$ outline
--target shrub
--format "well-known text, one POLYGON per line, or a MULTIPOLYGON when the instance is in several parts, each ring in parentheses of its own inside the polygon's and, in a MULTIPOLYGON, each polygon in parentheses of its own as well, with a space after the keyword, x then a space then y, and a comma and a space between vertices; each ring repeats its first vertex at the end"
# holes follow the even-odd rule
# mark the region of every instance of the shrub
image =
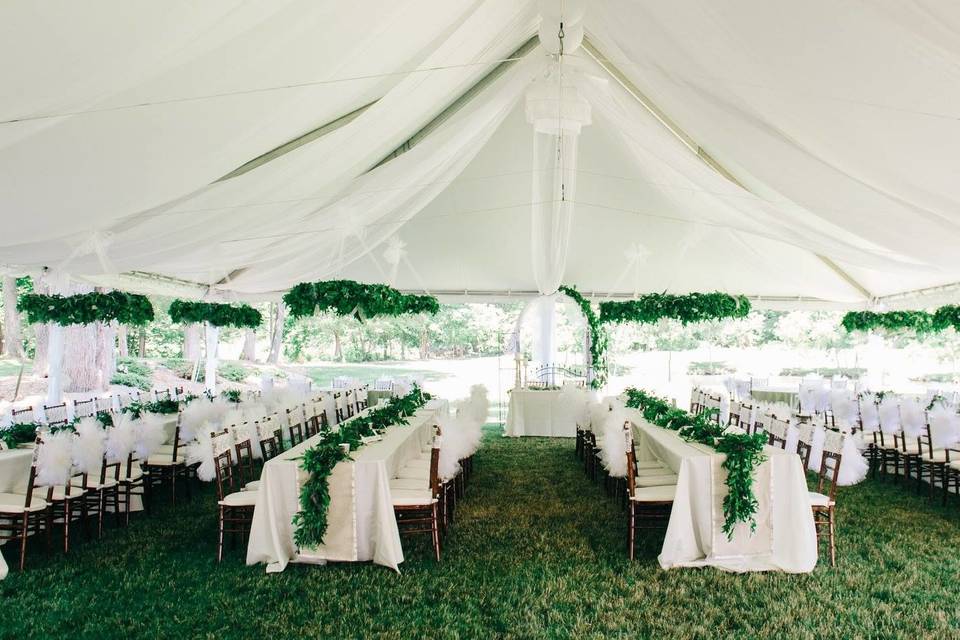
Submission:
POLYGON ((136 358, 130 357, 120 357, 117 361, 117 373, 130 374, 146 378, 152 377, 152 369, 148 364, 136 358))
POLYGON ((123 372, 117 371, 111 380, 111 384, 134 387, 148 392, 152 387, 152 379, 135 373, 123 372))
POLYGON ((237 364, 229 363, 223 363, 218 368, 218 375, 222 378, 234 382, 243 382, 250 374, 250 370, 237 364))
MULTIPOLYGON (((192 380, 193 369, 194 365, 193 361, 180 358, 168 358, 160 361, 160 364, 179 377, 188 380, 192 380)), ((204 368, 201 362, 198 373, 196 382, 204 382, 204 368)))
POLYGON ((694 361, 688 364, 687 371, 688 375, 718 375, 731 374, 735 372, 736 368, 723 361, 694 361))

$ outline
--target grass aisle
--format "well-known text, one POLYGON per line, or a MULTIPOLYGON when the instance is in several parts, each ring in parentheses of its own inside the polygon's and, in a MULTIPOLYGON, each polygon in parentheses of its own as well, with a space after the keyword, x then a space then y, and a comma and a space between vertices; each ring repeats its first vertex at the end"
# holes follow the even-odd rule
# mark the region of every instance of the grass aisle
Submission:
POLYGON ((960 523, 956 503, 943 510, 904 488, 872 481, 840 493, 840 567, 820 567, 811 575, 756 574, 738 575, 709 570, 661 571, 655 563, 661 540, 640 539, 637 561, 630 563, 625 556, 625 515, 599 488, 588 481, 573 456, 572 440, 502 439, 488 427, 485 445, 476 458, 474 478, 438 565, 432 560, 426 540, 405 544, 407 559, 399 576, 375 565, 291 566, 282 574, 266 575, 261 567, 245 567, 242 550, 230 551, 222 567, 215 566, 215 501, 210 489, 174 511, 165 506, 122 531, 109 531, 105 541, 79 544, 68 560, 57 554, 45 559, 40 546, 32 549, 27 572, 0 582, 0 637, 145 638, 163 637, 470 638, 715 637, 719 636, 820 638, 960 636, 960 523))

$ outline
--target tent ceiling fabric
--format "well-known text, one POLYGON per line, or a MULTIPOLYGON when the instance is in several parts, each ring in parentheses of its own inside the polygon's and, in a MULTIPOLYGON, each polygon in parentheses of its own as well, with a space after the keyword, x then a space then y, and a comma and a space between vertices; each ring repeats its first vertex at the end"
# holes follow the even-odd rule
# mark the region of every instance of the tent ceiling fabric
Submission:
MULTIPOLYGON (((277 0, 271 3, 104 0, 92 6, 15 1, 0 5, 0 52, 6 60, 0 91, 0 201, 6 222, 0 242, 0 262, 15 271, 55 267, 92 281, 136 290, 254 300, 273 299, 298 281, 335 278, 390 282, 401 289, 485 295, 536 291, 531 260, 532 129, 523 116, 523 96, 550 61, 541 46, 523 46, 538 34, 538 2, 511 0, 363 0, 353 3, 277 0), (388 241, 394 242, 393 269, 383 255, 388 241)), ((574 217, 564 281, 599 296, 720 289, 755 296, 770 304, 864 306, 879 299, 899 307, 955 300, 960 271, 960 184, 955 159, 960 137, 960 5, 931 1, 795 2, 683 0, 666 4, 607 0, 585 3, 586 46, 565 57, 591 106, 593 122, 580 133, 574 217), (677 129, 671 132, 650 105, 677 129)))

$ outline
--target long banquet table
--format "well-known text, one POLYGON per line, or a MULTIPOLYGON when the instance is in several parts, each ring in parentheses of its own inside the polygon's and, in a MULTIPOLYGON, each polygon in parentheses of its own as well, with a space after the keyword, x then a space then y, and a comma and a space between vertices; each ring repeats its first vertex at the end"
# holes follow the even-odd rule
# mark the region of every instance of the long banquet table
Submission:
POLYGON ((433 427, 439 414, 448 409, 446 400, 434 399, 408 419, 409 425, 394 425, 385 430, 382 440, 365 445, 348 460, 338 463, 329 477, 330 503, 328 513, 328 527, 323 545, 315 548, 298 548, 294 542, 292 518, 299 509, 300 488, 310 476, 300 468, 302 454, 323 437, 319 434, 266 463, 262 472, 247 551, 247 564, 267 563, 267 572, 281 572, 291 562, 322 564, 328 561, 371 561, 397 570, 404 557, 392 504, 389 482, 406 462, 417 457, 433 437, 433 427))
POLYGON ((721 466, 726 457, 710 447, 685 441, 675 432, 652 425, 637 410, 629 410, 634 429, 637 460, 642 461, 658 460, 678 475, 676 494, 659 560, 662 568, 712 566, 725 570, 739 572, 775 570, 796 573, 811 572, 817 563, 817 539, 805 476, 799 456, 778 448, 765 447, 766 459, 755 471, 753 490, 759 504, 756 515, 757 529, 752 534, 748 524, 738 524, 730 541, 722 531, 724 517, 722 503, 727 493, 726 472, 721 466))
MULTIPOLYGON (((25 493, 29 479, 30 468, 33 456, 33 449, 17 448, 19 449, 0 450, 0 493, 25 493)), ((0 551, 0 579, 5 578, 8 572, 8 567, 0 551)))
POLYGON ((505 435, 514 437, 525 436, 576 437, 576 420, 569 407, 563 405, 560 390, 545 390, 513 389, 510 393, 510 398, 505 435))

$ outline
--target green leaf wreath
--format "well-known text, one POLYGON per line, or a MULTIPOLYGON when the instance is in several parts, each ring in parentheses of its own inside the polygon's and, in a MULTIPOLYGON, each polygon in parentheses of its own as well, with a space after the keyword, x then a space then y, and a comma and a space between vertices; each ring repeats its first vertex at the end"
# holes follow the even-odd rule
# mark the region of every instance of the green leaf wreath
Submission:
MULTIPOLYGON (((943 329, 935 319, 935 315, 922 311, 896 311, 881 313, 867 311, 847 312, 842 319, 841 324, 846 331, 869 331, 878 329, 891 332, 903 330, 908 330, 920 333, 927 333, 943 329)), ((942 318, 946 319, 946 312, 942 318)))
POLYGON ((126 325, 144 325, 154 319, 154 309, 146 296, 118 291, 111 291, 106 293, 94 292, 67 296, 30 293, 24 294, 19 298, 17 305, 18 310, 26 314, 30 323, 54 323, 62 326, 90 324, 94 322, 108 323, 114 320, 126 325))
POLYGON ((341 444, 349 444, 351 453, 362 447, 364 437, 369 437, 392 425, 408 425, 407 418, 412 415, 429 400, 430 396, 415 386, 407 396, 391 398, 383 407, 376 407, 341 424, 336 431, 328 430, 324 432, 318 443, 306 450, 303 455, 301 467, 311 475, 300 490, 300 511, 295 514, 292 521, 295 528, 294 539, 299 547, 315 547, 322 544, 328 525, 328 513, 330 501, 329 488, 329 477, 338 462, 349 459, 350 455, 341 448, 341 444))
POLYGON ((313 315, 317 310, 330 311, 342 316, 352 315, 360 320, 377 316, 394 316, 423 313, 436 314, 439 310, 439 302, 432 296, 405 294, 387 285, 381 284, 365 284, 348 280, 335 280, 310 283, 301 283, 293 287, 283 298, 293 318, 298 318, 313 315))
POLYGON ((255 328, 261 325, 263 320, 262 315, 259 311, 245 304, 235 305, 195 301, 174 300, 169 307, 169 313, 172 321, 176 323, 189 324, 206 322, 213 326, 220 327, 255 328))
POLYGON ((763 434, 726 433, 726 427, 715 423, 713 418, 717 410, 709 410, 697 416, 674 406, 665 399, 634 388, 629 388, 624 392, 627 398, 626 406, 640 410, 646 420, 658 426, 676 431, 685 440, 707 445, 726 456, 722 466, 727 472, 726 485, 729 491, 723 501, 724 521, 722 531, 731 539, 737 523, 749 523, 751 531, 755 531, 758 502, 753 492, 754 471, 765 459, 763 449, 767 442, 763 434))

